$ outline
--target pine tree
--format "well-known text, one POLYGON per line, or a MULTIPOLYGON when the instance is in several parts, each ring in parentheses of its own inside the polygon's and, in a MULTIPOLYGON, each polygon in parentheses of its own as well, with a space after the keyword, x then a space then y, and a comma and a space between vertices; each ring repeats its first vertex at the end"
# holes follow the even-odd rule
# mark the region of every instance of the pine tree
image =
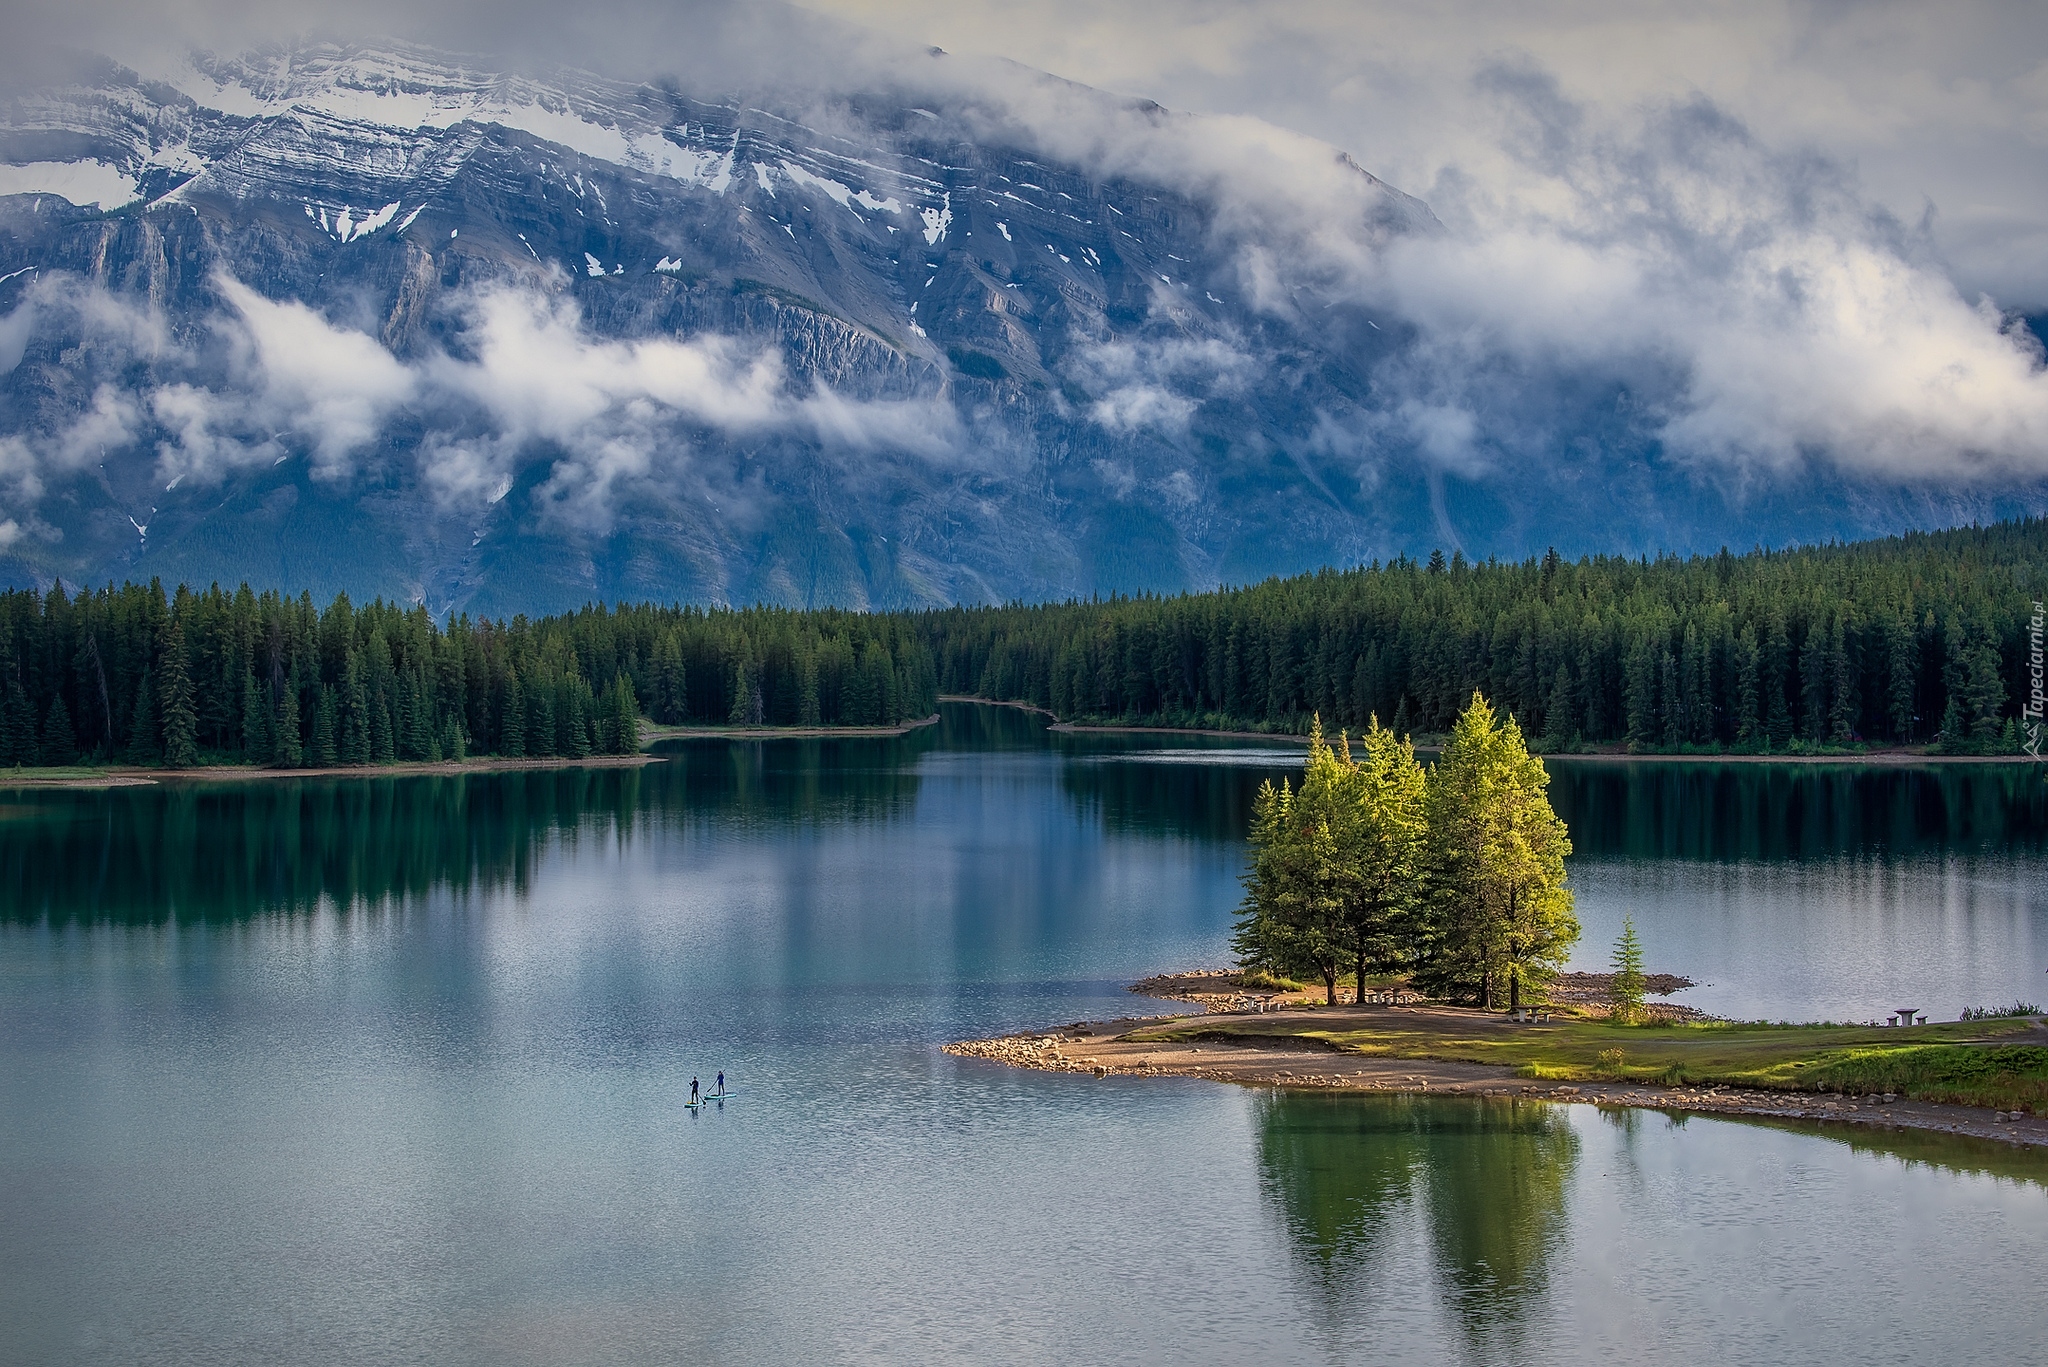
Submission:
POLYGON ((394 732, 388 693, 380 690, 370 698, 370 762, 374 764, 388 764, 396 759, 394 732))
POLYGON ((509 758, 523 758, 526 753, 526 705, 517 670, 508 666, 505 679, 498 753, 509 758))
POLYGON ((79 757, 76 735, 61 693, 53 700, 42 731, 39 762, 46 767, 63 767, 75 764, 79 757))
POLYGON ((1738 749, 1749 750, 1757 749, 1764 738, 1760 709, 1761 684, 1759 671, 1760 653, 1754 627, 1745 626, 1739 636, 1736 651, 1736 670, 1738 685, 1735 731, 1735 740, 1738 749))
POLYGON ((807 646, 802 653, 798 663, 800 673, 799 684, 798 724, 804 726, 819 726, 822 716, 818 657, 815 651, 807 646))
POLYGON ((1833 622, 1829 635, 1828 660, 1830 699, 1828 718, 1828 739, 1835 744, 1848 744, 1856 737, 1861 708, 1856 665, 1850 654, 1847 629, 1842 616, 1838 615, 1833 622))
POLYGON ((445 718, 437 747, 442 759, 459 763, 467 757, 467 744, 459 721, 452 714, 445 718))
POLYGON ((372 732, 371 700, 365 683, 362 662, 352 646, 345 656, 341 684, 337 700, 340 724, 339 763, 346 765, 364 765, 371 762, 373 741, 372 732))
POLYGON ((404 750, 412 759, 426 759, 437 746, 432 720, 431 693, 423 672, 416 670, 406 684, 407 701, 404 750))
POLYGON ((1544 749, 1551 753, 1562 753, 1570 748, 1576 735, 1570 677, 1566 666, 1559 664, 1546 707, 1544 738, 1544 749))
POLYGON ((639 728, 640 716, 631 682, 622 672, 616 678, 607 700, 606 737, 610 753, 623 755, 637 753, 639 749, 639 728))
POLYGON ((565 757, 579 759, 587 756, 592 748, 593 696, 588 684, 580 674, 571 673, 563 692, 563 703, 558 720, 561 738, 560 751, 565 757))
POLYGON ((296 768, 302 766, 304 755, 301 734, 301 719, 297 690, 288 683, 280 689, 273 732, 271 763, 279 768, 296 768))
POLYGON ((688 712, 687 682, 680 646, 680 638, 678 632, 670 631, 662 635, 655 654, 653 716, 667 724, 680 724, 687 720, 688 712))
POLYGON ((734 660, 732 680, 732 699, 727 718, 730 725, 747 725, 751 723, 754 711, 755 691, 751 686, 749 662, 745 655, 741 654, 734 660))
POLYGON ((1672 651, 1667 648, 1661 652, 1659 666, 1659 695, 1662 718, 1663 748, 1667 751, 1677 751, 1687 738, 1688 722, 1678 662, 1672 651))
POLYGON ((1893 740, 1912 741, 1917 733, 1917 705, 1919 650, 1907 613, 1901 612, 1894 615, 1889 622, 1887 648, 1889 680, 1887 716, 1893 740))
POLYGON ((1773 608, 1769 617, 1763 651, 1762 674, 1764 691, 1765 733, 1768 751, 1782 751, 1789 746, 1793 732, 1793 723, 1788 700, 1788 692, 1792 655, 1787 621, 1782 609, 1773 608))
POLYGON ((33 706, 21 684, 15 680, 9 680, 5 692, 5 707, 0 712, 0 764, 10 767, 33 764, 37 761, 39 747, 33 706))
POLYGON ((1277 791, 1268 780, 1255 799, 1249 866, 1243 880, 1246 890, 1235 943, 1241 962, 1323 979, 1327 1004, 1335 1005, 1336 978, 1345 961, 1348 937, 1345 923, 1347 870, 1341 849, 1346 765, 1324 742, 1318 721, 1312 730, 1310 753, 1300 789, 1292 789, 1285 780, 1277 791))
POLYGON ((1430 906, 1427 952, 1416 977, 1454 995, 1474 996, 1491 1009, 1496 985, 1505 980, 1512 1005, 1519 1005, 1523 986, 1541 986, 1563 961, 1579 932, 1563 867, 1572 846, 1544 791, 1549 781, 1541 760, 1530 755, 1512 717, 1501 721, 1478 693, 1454 724, 1428 783, 1430 906))
POLYGON ((337 705, 335 690, 331 685, 323 683, 317 687, 313 733, 311 740, 311 757, 314 764, 321 767, 333 767, 339 760, 337 705))
POLYGON ((1799 657, 1799 669, 1802 730, 1807 740, 1818 743, 1826 738, 1829 687, 1832 673, 1830 656, 1827 647, 1829 633, 1827 623, 1817 618, 1809 623, 1799 657))
POLYGON ((1646 636, 1632 643, 1629 648, 1624 669, 1624 704, 1627 720, 1626 745, 1631 754, 1646 750, 1654 745, 1657 732, 1656 702, 1658 651, 1646 636))
POLYGON ((159 745, 160 734, 156 708, 156 690, 150 669, 146 665, 140 676, 130 715, 129 740, 126 752, 127 763, 147 766, 156 763, 161 756, 159 745))
POLYGON ((1998 653, 1989 626, 1980 620, 1970 624, 1957 650, 1957 691, 1966 725, 1966 744, 1974 753, 1994 750, 2001 731, 2001 715, 2007 697, 1998 653))
POLYGON ((1348 745, 1340 741, 1343 785, 1337 806, 1344 901, 1341 923, 1353 961, 1356 1001, 1363 1004, 1368 973, 1396 970, 1413 958, 1422 903, 1421 884, 1427 851, 1427 776, 1415 758, 1412 743, 1380 727, 1375 715, 1361 739, 1362 757, 1354 763, 1348 745))
POLYGON ((245 671, 242 681, 241 747, 246 760, 255 764, 270 757, 273 746, 270 734, 268 711, 252 672, 245 671))
POLYGON ((544 757, 558 754, 553 691, 549 678, 529 676, 526 689, 527 714, 526 747, 528 755, 544 757))
POLYGON ((183 617, 174 617, 165 639, 158 670, 163 763, 170 768, 186 768, 196 764, 198 759, 196 739, 197 718, 188 666, 183 617))
POLYGON ((1613 975, 1609 994, 1613 1018, 1624 1023, 1635 1023, 1641 1018, 1644 1006, 1645 986, 1642 952, 1631 917, 1625 917, 1623 930, 1615 945, 1612 960, 1613 975))

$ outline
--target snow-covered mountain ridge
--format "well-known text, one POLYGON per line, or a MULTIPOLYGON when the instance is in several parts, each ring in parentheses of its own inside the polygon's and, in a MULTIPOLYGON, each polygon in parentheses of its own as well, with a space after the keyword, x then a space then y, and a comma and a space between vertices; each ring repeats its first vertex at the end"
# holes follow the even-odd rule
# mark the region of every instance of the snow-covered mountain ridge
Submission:
MULTIPOLYGON (((1445 544, 1516 554, 1624 518, 1653 546, 1727 535, 1728 516, 1658 466, 1619 418, 1579 438, 1614 459, 1451 480, 1387 414, 1386 369, 1413 351, 1414 329, 1317 284, 1319 265, 1216 196, 1111 164, 1058 159, 972 102, 902 90, 806 101, 613 82, 578 71, 512 76, 460 57, 395 44, 320 44, 190 59, 147 77, 102 61, 8 98, 0 141, 0 578, 23 583, 146 575, 372 592, 495 611, 552 608, 594 596, 875 606, 1192 587, 1445 544)), ((1427 209, 1328 150, 1353 242, 1439 231, 1427 209)), ((1857 507, 1820 494, 1830 530, 1898 518, 1898 501, 1857 507)), ((1137 126, 1172 115, 1089 95, 1137 126)))

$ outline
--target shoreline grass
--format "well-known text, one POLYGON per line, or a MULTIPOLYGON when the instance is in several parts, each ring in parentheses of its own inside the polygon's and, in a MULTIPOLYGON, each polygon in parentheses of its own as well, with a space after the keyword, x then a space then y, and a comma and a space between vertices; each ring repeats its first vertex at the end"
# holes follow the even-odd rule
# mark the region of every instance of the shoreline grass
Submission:
POLYGON ((1495 1014, 1449 1008, 1347 1013, 1349 1020, 1316 1019, 1328 1011, 1301 1010, 1247 1017, 1207 1016, 1132 1032, 1131 1039, 1162 1042, 1296 1039, 1363 1056, 1489 1064, 1534 1080, 1639 1083, 1647 1085, 1721 1085, 1791 1092, 1863 1094, 1886 1093, 1921 1101, 2043 1112, 2048 1109, 2048 1035, 2030 1019, 1954 1022, 1911 1027, 1717 1022, 1662 1022, 1628 1025, 1603 1020, 1564 1018, 1542 1026, 1513 1026, 1495 1014))

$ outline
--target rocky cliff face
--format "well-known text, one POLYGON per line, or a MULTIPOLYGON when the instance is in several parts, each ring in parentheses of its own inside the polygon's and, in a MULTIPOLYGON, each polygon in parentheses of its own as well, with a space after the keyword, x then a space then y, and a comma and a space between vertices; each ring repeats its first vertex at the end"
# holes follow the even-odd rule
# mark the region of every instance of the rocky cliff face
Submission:
MULTIPOLYGON (((881 95, 804 109, 560 73, 528 80, 437 53, 389 46, 315 46, 193 61, 155 80, 97 62, 10 96, 0 143, 0 579, 18 584, 144 576, 373 593, 486 612, 548 610, 597 596, 868 607, 1196 587, 1452 543, 1517 555, 1547 544, 1683 544, 1770 529, 1681 493, 1611 414, 1572 439, 1620 455, 1460 484, 1399 445, 1375 444, 1378 368, 1411 340, 1395 320, 1263 281, 1256 257, 1201 198, 1055 163, 955 110, 881 95)), ((1427 209, 1349 164, 1362 239, 1438 231, 1427 209)), ((1829 532, 1896 516, 1897 506, 1855 511, 1823 492, 1771 514, 1829 532)))

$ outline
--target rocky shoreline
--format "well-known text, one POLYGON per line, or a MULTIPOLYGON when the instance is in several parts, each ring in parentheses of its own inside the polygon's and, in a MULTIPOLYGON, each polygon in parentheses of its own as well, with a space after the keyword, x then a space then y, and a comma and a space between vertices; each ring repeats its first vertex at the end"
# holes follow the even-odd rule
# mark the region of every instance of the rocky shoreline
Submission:
POLYGON ((2033 1115, 1885 1097, 1775 1091, 1738 1087, 1528 1080, 1503 1067, 1443 1060, 1379 1057, 1342 1052, 1310 1040, 1284 1036, 1252 1043, 1213 1039, 1185 1042, 1131 1039, 1130 1034, 1183 1017, 1159 1016, 1072 1024, 1062 1028, 947 1044, 946 1054, 1007 1066, 1109 1077, 1183 1077, 1248 1086, 1530 1099, 1566 1103, 1882 1129, 1912 1129, 2048 1149, 2048 1119, 2033 1115))

